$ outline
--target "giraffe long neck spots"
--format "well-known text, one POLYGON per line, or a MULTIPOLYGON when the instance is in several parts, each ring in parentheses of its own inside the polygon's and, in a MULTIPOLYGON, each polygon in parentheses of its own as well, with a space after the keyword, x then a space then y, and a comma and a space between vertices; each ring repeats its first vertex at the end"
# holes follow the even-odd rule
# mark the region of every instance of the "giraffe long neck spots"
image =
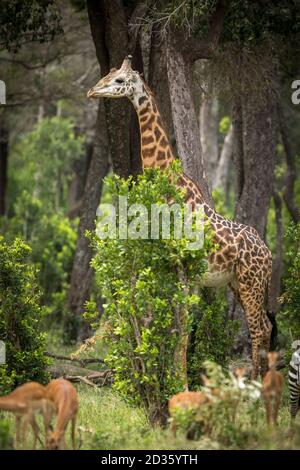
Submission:
POLYGON ((145 94, 139 97, 135 107, 137 112, 140 126, 141 146, 141 153, 143 168, 159 168, 163 169, 167 168, 174 159, 173 152, 164 128, 160 114, 158 110, 153 96, 149 95, 145 89, 145 94))

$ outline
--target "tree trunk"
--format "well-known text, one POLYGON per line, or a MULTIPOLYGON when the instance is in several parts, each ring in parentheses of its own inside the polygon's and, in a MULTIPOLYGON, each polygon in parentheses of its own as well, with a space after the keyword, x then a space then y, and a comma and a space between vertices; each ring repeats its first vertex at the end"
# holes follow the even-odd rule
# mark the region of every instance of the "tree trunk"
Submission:
POLYGON ((299 209, 295 203, 294 196, 294 189, 295 183, 297 179, 297 172, 295 160, 295 156, 293 152, 289 141, 288 134, 285 117, 283 111, 282 107, 279 103, 278 108, 279 125, 282 143, 284 149, 287 167, 285 179, 285 187, 283 196, 287 208, 294 222, 297 223, 300 221, 300 213, 299 209))
POLYGON ((91 291, 93 273, 90 264, 92 254, 89 240, 84 233, 88 230, 93 230, 96 213, 99 204, 102 188, 102 180, 107 175, 109 168, 109 148, 104 107, 104 103, 101 99, 99 103, 94 142, 93 152, 85 186, 82 203, 77 245, 73 265, 68 301, 68 308, 72 315, 71 317, 66 319, 65 331, 67 338, 81 340, 87 337, 89 330, 88 326, 82 319, 82 314, 84 310, 84 304, 89 298, 91 291))
MULTIPOLYGON (((111 67, 120 67, 126 55, 130 52, 133 54, 133 63, 142 73, 142 64, 140 58, 140 51, 135 42, 130 40, 128 32, 128 17, 122 2, 115 0, 87 0, 87 6, 92 35, 102 75, 106 75, 111 67)), ((138 126, 136 116, 133 116, 133 110, 130 102, 126 98, 119 100, 104 100, 113 170, 115 173, 123 177, 127 177, 132 174, 135 174, 141 171, 141 162, 139 156, 136 151, 137 132, 138 126)))
POLYGON ((212 184, 213 189, 217 188, 221 188, 224 192, 225 195, 227 188, 228 176, 230 163, 233 152, 233 145, 234 137, 233 126, 231 125, 227 134, 224 141, 221 153, 216 172, 215 173, 215 177, 212 184))
POLYGON ((218 165, 219 150, 218 149, 218 104, 216 98, 208 95, 207 96, 203 96, 199 112, 200 134, 203 157, 207 171, 207 175, 211 188, 213 184, 216 177, 216 173, 218 165))
POLYGON ((176 43, 171 31, 168 38, 167 51, 167 66, 173 121, 178 152, 182 162, 184 172, 193 180, 198 184, 202 191, 205 199, 210 205, 214 205, 212 199, 209 187, 206 179, 203 156, 201 146, 199 127, 194 105, 193 99, 191 79, 192 79, 192 63, 186 60, 184 55, 176 43))
POLYGON ((236 220, 256 228, 260 236, 264 238, 270 199, 273 193, 276 144, 276 100, 273 93, 266 89, 260 92, 265 94, 259 100, 254 97, 247 94, 243 95, 242 100, 242 140, 243 150, 241 166, 243 170, 243 174, 241 178, 240 183, 242 182, 242 191, 237 203, 236 212, 236 220))
MULTIPOLYGON (((94 223, 96 212, 100 199, 102 184, 102 179, 108 172, 110 155, 114 172, 123 177, 127 177, 131 174, 139 172, 141 168, 140 158, 137 154, 138 141, 137 130, 137 121, 133 114, 132 106, 130 102, 124 99, 120 104, 120 100, 100 100, 99 104, 94 148, 81 205, 81 213, 77 246, 73 264, 68 302, 68 308, 73 318, 66 320, 66 330, 72 325, 70 333, 67 337, 80 340, 85 338, 90 331, 87 325, 82 319, 84 304, 90 296, 93 274, 90 264, 92 255, 88 240, 85 236, 85 230, 94 230, 94 223)), ((87 0, 87 6, 91 31, 102 76, 107 74, 110 68, 120 66, 128 52, 129 41, 128 30, 128 18, 122 3, 117 0, 87 0)), ((139 51, 133 43, 134 60, 138 60, 139 51)))
POLYGON ((74 177, 70 184, 68 194, 68 217, 73 218, 79 216, 82 203, 82 199, 88 170, 91 160, 93 153, 93 142, 87 142, 85 155, 79 160, 75 161, 73 168, 74 168, 74 177))
POLYGON ((157 29, 153 27, 151 35, 149 70, 149 77, 148 79, 151 90, 155 93, 155 97, 162 117, 164 122, 169 140, 175 150, 176 147, 176 143, 172 118, 172 112, 170 94, 168 80, 166 79, 167 73, 166 44, 162 42, 157 29))
POLYGON ((243 137, 243 133, 242 110, 242 105, 240 97, 235 97, 233 105, 233 119, 232 123, 234 131, 233 148, 233 157, 235 172, 235 185, 236 203, 240 199, 242 192, 244 184, 244 160, 243 137))
POLYGON ((8 133, 7 129, 2 125, 0 128, 0 216, 6 215, 6 198, 7 176, 7 171, 8 149, 8 133))
POLYGON ((277 300, 280 294, 281 283, 281 279, 283 266, 283 233, 282 210, 282 201, 279 194, 275 189, 273 196, 274 203, 275 209, 276 231, 276 254, 273 259, 272 272, 272 277, 270 297, 270 308, 272 312, 277 312, 279 304, 277 300))
MULTIPOLYGON (((237 197, 236 210, 236 220, 255 228, 264 239, 270 200, 273 193, 274 173, 276 149, 276 96, 265 86, 254 96, 246 92, 242 97, 236 97, 233 108, 234 148, 234 161, 236 173, 236 193, 237 197)), ((248 354, 250 345, 249 334, 243 311, 240 305, 230 301, 230 318, 241 320, 241 328, 234 348, 235 352, 248 354)))

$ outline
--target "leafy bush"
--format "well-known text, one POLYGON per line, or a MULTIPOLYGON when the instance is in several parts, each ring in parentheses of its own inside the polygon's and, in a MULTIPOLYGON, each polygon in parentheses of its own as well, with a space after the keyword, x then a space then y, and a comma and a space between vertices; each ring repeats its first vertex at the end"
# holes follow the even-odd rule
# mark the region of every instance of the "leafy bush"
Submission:
POLYGON ((62 311, 63 311, 69 286, 69 278, 72 267, 73 258, 76 246, 77 234, 77 221, 71 221, 61 212, 53 213, 45 209, 41 200, 24 191, 15 204, 14 216, 9 219, 2 219, 0 226, 0 231, 6 234, 6 239, 12 240, 17 237, 21 237, 32 249, 29 256, 32 263, 36 266, 39 286, 40 284, 42 291, 42 303, 46 305, 48 313, 52 313, 56 315, 56 319, 60 320, 62 311))
POLYGON ((292 339, 300 339, 299 304, 300 306, 300 223, 296 224, 291 224, 286 233, 286 238, 289 242, 288 245, 290 248, 287 254, 287 264, 288 268, 287 275, 284 282, 284 293, 281 298, 281 302, 283 303, 283 310, 281 323, 285 330, 289 330, 289 332, 292 336, 292 339))
POLYGON ((208 359, 222 365, 224 367, 227 363, 230 351, 233 345, 236 334, 238 330, 238 321, 228 320, 226 311, 227 305, 226 301, 219 293, 215 296, 208 292, 199 299, 198 304, 193 307, 192 322, 192 331, 189 352, 189 384, 193 387, 198 387, 201 383, 201 373, 202 363, 208 359))
MULTIPOLYGON (((114 370, 114 388, 131 401, 146 406, 152 422, 162 420, 167 399, 182 388, 182 371, 178 353, 182 338, 183 326, 179 317, 187 314, 192 305, 199 303, 199 297, 192 293, 196 283, 206 269, 205 256, 212 247, 211 236, 207 228, 203 249, 190 250, 188 238, 175 239, 173 225, 170 239, 129 239, 113 238, 99 239, 95 234, 92 238, 96 254, 92 263, 96 273, 97 283, 106 302, 105 309, 105 317, 110 327, 107 334, 109 350, 106 362, 114 370), (184 276, 179 275, 184 272, 184 276)), ((116 177, 108 178, 107 183, 114 196, 127 196, 128 206, 136 203, 143 204, 150 214, 151 204, 164 204, 169 197, 183 208, 184 195, 169 181, 171 176, 175 179, 179 171, 178 165, 174 165, 170 171, 149 170, 135 182, 130 178, 126 180, 116 177)), ((151 226, 149 219, 141 229, 148 230, 151 226)))
POLYGON ((48 377, 46 371, 47 360, 44 354, 45 342, 45 335, 39 332, 39 325, 43 312, 39 304, 40 296, 37 285, 33 266, 27 262, 30 254, 30 248, 18 238, 11 244, 6 243, 3 237, 0 237, 0 340, 4 341, 6 348, 6 365, 0 367, 0 393, 8 392, 12 385, 17 385, 30 380, 36 380, 43 383, 48 377))
POLYGON ((84 141, 83 137, 75 135, 74 129, 74 125, 70 119, 55 117, 43 119, 12 148, 10 159, 13 163, 14 171, 9 177, 9 185, 8 189, 10 200, 10 206, 13 207, 24 191, 30 194, 41 201, 44 212, 66 210, 68 205, 68 198, 69 184, 73 175, 75 161, 81 158, 84 151, 84 141))
POLYGON ((255 416, 255 409, 261 396, 261 384, 254 381, 248 381, 243 377, 237 377, 231 372, 226 371, 219 365, 212 361, 204 361, 203 366, 206 372, 206 382, 201 391, 207 396, 208 401, 196 408, 189 408, 185 409, 178 407, 172 414, 172 419, 176 419, 176 427, 180 427, 185 433, 193 431, 193 437, 198 437, 202 434, 227 446, 242 447, 248 439, 253 436, 246 425, 241 428, 241 424, 237 422, 238 409, 242 407, 244 401, 251 410, 251 415, 255 416))
POLYGON ((0 422, 0 450, 5 450, 14 448, 13 447, 13 440, 10 434, 10 429, 9 422, 5 420, 6 421, 2 420, 0 422))

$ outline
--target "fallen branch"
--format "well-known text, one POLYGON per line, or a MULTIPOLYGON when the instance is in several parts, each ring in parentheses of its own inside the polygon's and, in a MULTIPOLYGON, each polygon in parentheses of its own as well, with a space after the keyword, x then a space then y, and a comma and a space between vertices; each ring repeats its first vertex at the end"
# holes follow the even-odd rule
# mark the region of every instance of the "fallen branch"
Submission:
POLYGON ((95 371, 79 367, 67 365, 54 365, 48 367, 48 371, 52 378, 56 378, 63 377, 68 380, 75 382, 83 382, 89 385, 93 384, 93 386, 98 387, 102 387, 106 385, 110 385, 112 382, 112 371, 108 369, 103 371, 95 371))
POLYGON ((87 364, 98 363, 105 364, 104 360, 99 358, 85 358, 79 359, 76 357, 72 357, 61 355, 55 354, 50 352, 46 352, 45 355, 48 357, 54 358, 55 359, 73 362, 77 362, 82 366, 86 365, 87 364))
POLYGON ((93 382, 85 377, 81 376, 77 376, 67 375, 64 377, 67 381, 68 380, 71 382, 82 382, 88 385, 93 387, 94 388, 99 388, 99 385, 94 384, 93 382))

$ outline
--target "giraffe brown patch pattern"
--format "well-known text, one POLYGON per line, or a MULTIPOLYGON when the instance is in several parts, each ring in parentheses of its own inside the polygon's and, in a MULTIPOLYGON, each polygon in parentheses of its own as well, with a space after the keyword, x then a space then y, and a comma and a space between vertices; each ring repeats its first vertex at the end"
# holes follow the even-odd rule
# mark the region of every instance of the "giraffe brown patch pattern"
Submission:
POLYGON ((160 150, 158 150, 157 155, 157 160, 164 160, 165 158, 165 152, 164 152, 160 150))
POLYGON ((158 142, 162 134, 159 128, 157 126, 154 131, 155 137, 157 142, 158 142))
POLYGON ((155 120, 155 116, 153 114, 148 120, 146 123, 141 126, 141 131, 143 132, 147 130, 150 130, 152 125, 155 120))
POLYGON ((154 142, 154 140, 153 136, 149 135, 151 136, 143 137, 142 138, 142 145, 147 145, 154 142))
POLYGON ((145 116, 143 115, 148 114, 149 110, 149 108, 147 105, 146 107, 142 109, 139 113, 139 116, 145 116))
POLYGON ((145 96, 143 96, 139 98, 138 102, 140 106, 146 101, 149 99, 145 96))
POLYGON ((142 156, 145 158, 149 158, 154 156, 155 154, 155 149, 156 151, 155 147, 151 147, 149 148, 145 148, 144 147, 142 156))
POLYGON ((164 136, 163 136, 160 141, 160 146, 164 148, 168 145, 168 143, 164 136))

